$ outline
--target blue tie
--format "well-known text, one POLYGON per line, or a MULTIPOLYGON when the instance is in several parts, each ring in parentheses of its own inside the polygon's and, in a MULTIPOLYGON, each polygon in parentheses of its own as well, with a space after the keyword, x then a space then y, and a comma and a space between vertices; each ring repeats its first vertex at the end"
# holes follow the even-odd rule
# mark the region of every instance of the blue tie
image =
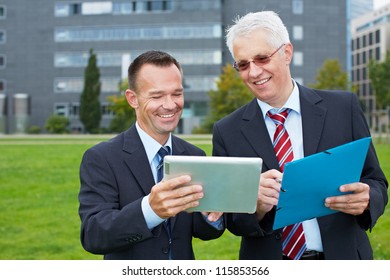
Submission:
MULTIPOLYGON (((170 147, 168 146, 164 146, 166 147, 161 147, 159 151, 158 152, 159 157, 160 155, 160 160, 158 165, 157 168, 157 182, 160 182, 163 178, 163 168, 164 158, 165 156, 170 154, 170 147)), ((169 218, 165 221, 167 230, 169 241, 169 249, 168 247, 169 253, 168 252, 170 261, 172 258, 171 252, 171 248, 170 248, 172 240, 171 235, 171 219, 169 218)))
POLYGON ((168 146, 164 147, 161 147, 158 153, 160 157, 160 159, 159 163, 157 167, 157 182, 160 182, 162 180, 163 176, 163 166, 164 158, 165 156, 170 154, 170 147, 168 146))

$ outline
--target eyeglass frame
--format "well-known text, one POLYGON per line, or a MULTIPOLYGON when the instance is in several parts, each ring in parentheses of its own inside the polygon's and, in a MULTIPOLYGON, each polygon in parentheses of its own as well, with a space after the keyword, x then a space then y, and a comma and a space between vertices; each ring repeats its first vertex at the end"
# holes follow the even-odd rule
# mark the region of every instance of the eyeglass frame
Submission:
POLYGON ((247 70, 247 69, 250 64, 250 62, 255 62, 253 63, 257 66, 263 66, 269 63, 273 55, 275 55, 282 47, 286 45, 286 43, 284 43, 279 47, 278 47, 274 52, 269 55, 264 56, 260 55, 257 55, 253 58, 245 62, 244 65, 245 68, 241 70, 238 68, 240 68, 237 62, 236 61, 233 63, 233 67, 237 70, 235 71, 241 72, 247 70), (261 60, 265 62, 256 62, 256 59, 260 59, 261 60))

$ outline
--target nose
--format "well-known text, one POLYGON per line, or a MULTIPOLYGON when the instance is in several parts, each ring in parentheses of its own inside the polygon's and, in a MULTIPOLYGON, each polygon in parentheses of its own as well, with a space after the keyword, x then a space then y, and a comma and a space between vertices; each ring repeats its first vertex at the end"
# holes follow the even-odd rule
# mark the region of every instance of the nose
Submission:
POLYGON ((264 70, 262 66, 257 66, 252 59, 251 61, 250 59, 249 64, 248 69, 249 67, 248 75, 251 77, 256 77, 260 75, 264 70))
POLYGON ((168 96, 165 96, 164 101, 162 105, 164 109, 172 109, 176 108, 176 104, 170 95, 166 95, 168 96))

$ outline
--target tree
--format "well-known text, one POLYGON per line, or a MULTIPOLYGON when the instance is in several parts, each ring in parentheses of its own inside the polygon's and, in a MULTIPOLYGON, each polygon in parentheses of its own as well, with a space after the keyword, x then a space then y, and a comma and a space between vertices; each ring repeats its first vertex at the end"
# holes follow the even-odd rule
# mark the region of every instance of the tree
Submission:
POLYGON ((253 99, 253 95, 247 88, 238 75, 235 69, 230 65, 226 65, 223 69, 223 71, 217 83, 217 90, 212 90, 208 92, 210 99, 210 110, 202 126, 201 132, 208 133, 212 132, 212 128, 214 123, 228 114, 247 103, 253 99))
POLYGON ((82 93, 80 97, 80 119, 84 126, 86 132, 91 133, 98 133, 101 119, 101 115, 100 94, 101 85, 100 80, 100 72, 97 66, 97 58, 92 49, 90 49, 89 53, 89 57, 88 64, 85 70, 84 75, 84 88, 82 93))
POLYGON ((341 65, 337 59, 332 60, 330 59, 324 61, 323 65, 318 72, 316 78, 317 83, 313 84, 309 84, 309 88, 310 87, 317 89, 342 90, 348 90, 351 88, 349 83, 348 78, 347 72, 341 70, 341 65))
MULTIPOLYGON (((110 103, 109 108, 115 114, 110 124, 110 131, 115 132, 121 132, 129 128, 135 121, 136 117, 135 112, 129 105, 124 94, 109 96, 108 99, 110 103)), ((127 88, 127 83, 128 85, 127 79, 124 79, 119 86, 119 90, 122 94, 127 88)))
POLYGON ((384 109, 388 106, 390 106, 390 52, 387 51, 385 59, 382 63, 371 59, 368 64, 369 77, 371 84, 371 86, 374 91, 376 99, 376 104, 378 109, 384 109))

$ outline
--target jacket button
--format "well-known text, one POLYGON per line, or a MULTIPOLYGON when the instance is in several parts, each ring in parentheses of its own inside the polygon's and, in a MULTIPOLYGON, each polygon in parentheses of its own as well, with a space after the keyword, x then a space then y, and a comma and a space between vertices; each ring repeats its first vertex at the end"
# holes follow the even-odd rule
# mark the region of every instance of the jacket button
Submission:
POLYGON ((169 251, 168 248, 164 247, 162 249, 162 253, 164 254, 168 254, 169 251))
POLYGON ((282 238, 282 234, 283 233, 279 232, 275 234, 275 239, 280 240, 282 238))

